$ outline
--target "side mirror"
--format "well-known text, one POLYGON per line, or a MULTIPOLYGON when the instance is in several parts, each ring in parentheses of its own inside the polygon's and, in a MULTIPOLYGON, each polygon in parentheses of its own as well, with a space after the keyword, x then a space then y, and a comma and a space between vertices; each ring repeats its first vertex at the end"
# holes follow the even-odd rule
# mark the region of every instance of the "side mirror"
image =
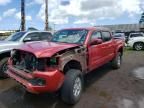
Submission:
POLYGON ((90 45, 97 45, 102 43, 103 42, 102 39, 93 39, 90 43, 90 45))
POLYGON ((30 38, 26 38, 22 41, 25 42, 29 42, 33 40, 30 38))

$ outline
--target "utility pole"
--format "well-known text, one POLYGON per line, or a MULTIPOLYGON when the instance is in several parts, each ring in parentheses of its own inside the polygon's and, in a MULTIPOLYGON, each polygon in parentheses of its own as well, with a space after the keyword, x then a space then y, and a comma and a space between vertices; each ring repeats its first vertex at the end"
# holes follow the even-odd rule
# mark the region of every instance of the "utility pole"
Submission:
POLYGON ((48 16, 48 0, 45 0, 45 30, 48 31, 49 29, 48 16))
POLYGON ((21 0, 21 31, 25 31, 25 0, 21 0))

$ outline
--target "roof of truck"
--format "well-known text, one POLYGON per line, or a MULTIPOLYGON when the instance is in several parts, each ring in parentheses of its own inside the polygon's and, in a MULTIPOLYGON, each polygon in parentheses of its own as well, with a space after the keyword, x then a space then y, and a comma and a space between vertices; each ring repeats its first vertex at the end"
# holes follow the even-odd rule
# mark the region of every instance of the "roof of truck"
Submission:
POLYGON ((77 28, 67 28, 62 30, 71 30, 69 29, 77 30, 81 29, 92 30, 103 30, 110 31, 110 29, 103 27, 81 27, 77 28))

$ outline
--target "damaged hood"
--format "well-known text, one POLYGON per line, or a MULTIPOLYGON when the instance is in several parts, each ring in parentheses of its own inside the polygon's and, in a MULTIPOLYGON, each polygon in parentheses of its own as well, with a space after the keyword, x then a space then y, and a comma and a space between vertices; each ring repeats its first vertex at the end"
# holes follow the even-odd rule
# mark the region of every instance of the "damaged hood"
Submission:
POLYGON ((72 48, 80 45, 76 44, 72 44, 62 43, 49 42, 43 41, 44 42, 40 41, 42 42, 36 42, 28 43, 24 44, 18 48, 15 49, 26 51, 32 53, 38 58, 46 57, 50 57, 57 53, 57 52, 70 48, 72 48))

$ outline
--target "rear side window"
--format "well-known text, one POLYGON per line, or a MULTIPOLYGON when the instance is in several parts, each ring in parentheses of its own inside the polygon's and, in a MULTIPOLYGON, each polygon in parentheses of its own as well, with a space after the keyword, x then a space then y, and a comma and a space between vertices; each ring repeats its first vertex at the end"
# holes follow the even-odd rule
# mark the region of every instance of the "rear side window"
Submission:
POLYGON ((109 41, 112 39, 110 32, 104 31, 102 31, 102 37, 104 42, 109 41))
POLYGON ((44 32, 40 34, 40 40, 50 40, 52 37, 52 35, 53 34, 44 32))

